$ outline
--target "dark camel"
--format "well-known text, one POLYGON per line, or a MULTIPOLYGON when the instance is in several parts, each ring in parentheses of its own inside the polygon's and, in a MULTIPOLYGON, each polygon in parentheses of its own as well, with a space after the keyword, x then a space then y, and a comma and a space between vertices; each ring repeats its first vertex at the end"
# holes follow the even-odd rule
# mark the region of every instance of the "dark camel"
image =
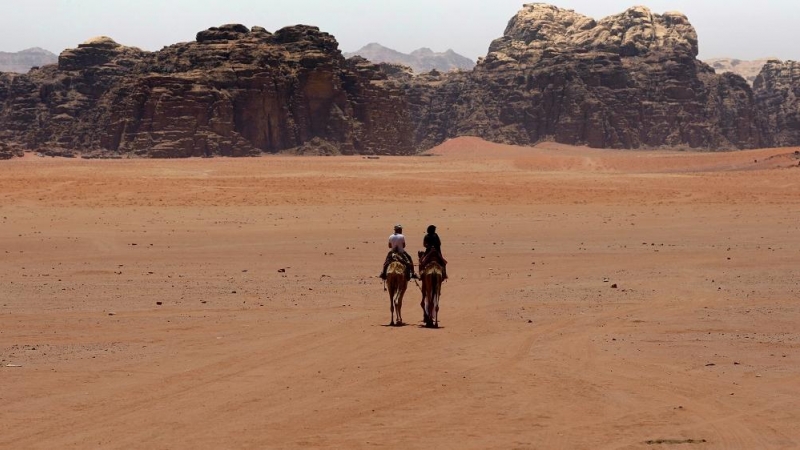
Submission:
POLYGON ((424 314, 424 320, 426 327, 438 328, 438 322, 439 302, 443 278, 443 267, 437 262, 430 262, 420 272, 422 283, 422 299, 421 304, 424 314))

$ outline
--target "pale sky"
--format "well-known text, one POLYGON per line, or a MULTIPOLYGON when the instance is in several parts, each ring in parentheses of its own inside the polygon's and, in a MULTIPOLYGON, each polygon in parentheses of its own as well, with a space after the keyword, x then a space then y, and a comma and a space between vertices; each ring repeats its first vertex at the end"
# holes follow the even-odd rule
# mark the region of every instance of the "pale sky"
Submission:
MULTIPOLYGON (((315 25, 337 37, 342 51, 353 51, 373 41, 406 53, 423 46, 440 52, 450 48, 472 59, 485 55, 491 40, 501 36, 509 19, 523 6, 520 0, 17 0, 0 0, 0 51, 17 51, 32 47, 41 47, 56 53, 98 35, 108 35, 123 44, 154 51, 174 43, 193 40, 197 31, 226 23, 241 23, 249 26, 260 25, 271 31, 293 24, 315 25)), ((800 0, 648 0, 554 0, 550 3, 599 19, 620 12, 636 4, 644 4, 657 13, 675 10, 685 13, 699 32, 701 58, 728 56, 743 59, 754 59, 769 56, 800 61, 800 0)))

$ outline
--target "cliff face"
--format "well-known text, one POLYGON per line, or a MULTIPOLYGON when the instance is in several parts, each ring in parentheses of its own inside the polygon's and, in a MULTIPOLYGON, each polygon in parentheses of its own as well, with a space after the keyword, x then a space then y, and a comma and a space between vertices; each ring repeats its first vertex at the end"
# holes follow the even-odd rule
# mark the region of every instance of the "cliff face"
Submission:
POLYGON ((766 118, 767 124, 772 136, 773 144, 777 146, 793 146, 800 145, 800 63, 792 61, 783 62, 775 60, 769 60, 753 83, 758 106, 766 118))
POLYGON ((409 87, 413 116, 426 118, 424 123, 417 123, 417 142, 424 146, 444 138, 459 135, 476 135, 493 141, 516 144, 529 144, 544 140, 603 148, 682 147, 705 149, 750 148, 762 146, 769 142, 764 125, 756 109, 752 92, 744 79, 733 75, 716 75, 712 69, 696 59, 698 51, 697 35, 685 16, 675 13, 657 15, 642 7, 633 8, 621 14, 598 21, 571 11, 543 4, 529 4, 510 20, 504 36, 492 42, 487 56, 479 61, 472 73, 421 77, 409 87))
POLYGON ((24 153, 23 149, 16 147, 9 147, 4 143, 0 141, 0 160, 10 159, 14 157, 22 157, 24 153))
POLYGON ((0 158, 12 157, 27 149, 54 155, 169 157, 226 155, 243 156, 277 152, 411 154, 431 148, 452 137, 472 135, 496 142, 529 145, 545 140, 603 148, 660 148, 729 149, 800 145, 800 76, 796 63, 769 62, 755 82, 755 91, 737 74, 719 74, 698 59, 697 34, 685 16, 678 13, 654 14, 641 6, 598 21, 571 11, 543 4, 529 4, 510 20, 504 36, 492 42, 488 53, 472 71, 444 72, 435 70, 416 76, 404 66, 376 64, 358 56, 345 61, 334 38, 312 26, 293 26, 271 33, 262 28, 228 25, 199 32, 194 42, 177 44, 154 53, 120 45, 107 37, 96 38, 62 53, 56 65, 45 66, 23 75, 0 73, 0 158))
POLYGON ((407 154, 413 152, 407 112, 398 92, 381 85, 382 72, 358 71, 344 60, 333 37, 313 27, 301 26, 289 27, 272 34, 257 26, 250 30, 240 25, 230 25, 199 32, 195 42, 174 45, 153 53, 119 45, 109 38, 96 38, 60 54, 58 66, 48 66, 25 75, 0 77, 0 142, 60 155, 76 149, 95 156, 132 155, 156 157, 177 157, 223 155, 242 156, 300 148, 312 141, 325 144, 329 152, 352 153, 407 154), (387 122, 397 126, 387 131, 387 122))

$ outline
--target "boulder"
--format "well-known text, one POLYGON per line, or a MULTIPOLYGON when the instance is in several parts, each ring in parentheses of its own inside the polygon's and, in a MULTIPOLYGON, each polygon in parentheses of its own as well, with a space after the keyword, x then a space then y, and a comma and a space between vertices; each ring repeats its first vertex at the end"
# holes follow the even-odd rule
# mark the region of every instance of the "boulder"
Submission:
POLYGON ((23 149, 18 146, 14 145, 9 145, 1 141, 0 142, 0 160, 5 160, 10 159, 14 157, 23 157, 24 153, 23 149))
POLYGON ((213 27, 201 32, 197 33, 196 41, 200 43, 209 42, 230 41, 234 41, 239 39, 250 33, 249 29, 243 25, 237 24, 230 24, 217 27, 213 27))

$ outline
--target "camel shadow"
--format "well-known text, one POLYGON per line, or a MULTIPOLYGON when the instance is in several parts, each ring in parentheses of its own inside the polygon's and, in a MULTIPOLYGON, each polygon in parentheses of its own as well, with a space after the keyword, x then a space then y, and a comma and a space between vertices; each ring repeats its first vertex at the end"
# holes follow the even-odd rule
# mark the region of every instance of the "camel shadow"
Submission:
POLYGON ((400 324, 393 324, 395 325, 389 324, 382 324, 381 327, 388 328, 401 328, 409 326, 410 325, 406 323, 402 323, 400 324))

